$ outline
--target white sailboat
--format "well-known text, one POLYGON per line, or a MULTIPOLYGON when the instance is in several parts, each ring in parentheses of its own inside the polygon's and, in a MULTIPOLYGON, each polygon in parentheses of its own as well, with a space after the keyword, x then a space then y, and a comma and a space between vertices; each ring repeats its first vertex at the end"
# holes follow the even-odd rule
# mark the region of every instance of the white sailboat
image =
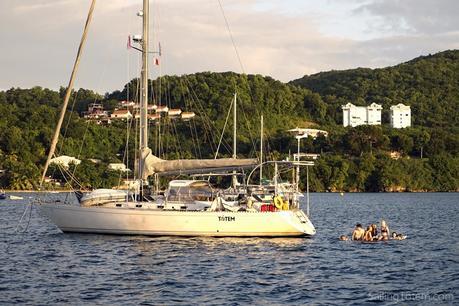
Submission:
MULTIPOLYGON (((186 190, 188 195, 196 195, 188 191, 193 187, 206 185, 187 181, 172 181, 166 196, 145 196, 141 189, 140 195, 133 196, 107 190, 93 192, 77 205, 41 201, 39 205, 40 211, 45 215, 63 232, 152 235, 195 236, 234 236, 245 237, 252 236, 275 237, 287 237, 312 236, 317 232, 308 217, 300 208, 297 193, 292 193, 289 197, 276 194, 271 204, 255 203, 250 195, 241 194, 241 198, 228 203, 217 190, 204 200, 200 198, 181 197, 174 194, 172 190, 186 190), (266 209, 269 205, 273 209, 266 209)), ((148 146, 148 126, 147 121, 148 93, 148 62, 149 44, 148 40, 149 16, 149 0, 143 0, 143 11, 140 15, 143 19, 143 32, 141 42, 142 59, 140 113, 140 130, 139 175, 141 186, 145 186, 150 175, 172 171, 182 172, 195 169, 238 168, 256 165, 258 161, 251 159, 238 159, 234 158, 197 160, 164 160, 154 156, 148 146)), ((60 119, 47 160, 52 157, 61 125, 60 119)), ((75 64, 78 63, 86 31, 86 27, 75 64)), ((71 91, 75 68, 66 91, 71 91)), ((95 1, 94 0, 85 26, 88 26, 95 1)), ((46 163, 43 177, 46 173, 48 162, 46 163)), ((66 100, 62 109, 66 109, 66 100)))

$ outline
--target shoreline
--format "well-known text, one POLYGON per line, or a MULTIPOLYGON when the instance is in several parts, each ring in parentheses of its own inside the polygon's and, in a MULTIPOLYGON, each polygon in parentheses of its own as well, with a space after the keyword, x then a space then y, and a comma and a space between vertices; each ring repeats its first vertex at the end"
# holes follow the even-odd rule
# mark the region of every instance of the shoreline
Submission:
MULTIPOLYGON (((398 193, 396 194, 405 193, 459 193, 459 190, 455 191, 385 191, 375 192, 365 191, 361 192, 347 191, 349 192, 341 191, 334 191, 332 192, 328 191, 314 192, 310 191, 309 193, 315 193, 336 194, 341 195, 341 193, 346 194, 370 193, 398 193)), ((70 189, 54 190, 46 190, 42 191, 38 190, 21 190, 1 189, 6 193, 57 193, 55 192, 60 193, 72 192, 75 191, 70 189)), ((303 193, 307 193, 304 190, 303 193)))
MULTIPOLYGON (((44 190, 46 191, 34 190, 16 190, 4 189, 2 190, 6 193, 49 193, 52 191, 44 190)), ((73 192, 73 190, 54 190, 51 192, 73 192)))

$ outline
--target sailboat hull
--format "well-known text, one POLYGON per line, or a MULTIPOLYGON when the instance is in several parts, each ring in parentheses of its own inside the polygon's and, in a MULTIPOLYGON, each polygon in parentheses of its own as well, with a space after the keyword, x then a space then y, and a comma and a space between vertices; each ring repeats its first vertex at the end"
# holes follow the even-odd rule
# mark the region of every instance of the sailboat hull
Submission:
POLYGON ((182 211, 147 209, 119 208, 87 207, 50 204, 40 204, 40 211, 50 219, 58 228, 64 232, 94 233, 136 235, 161 236, 209 236, 222 237, 226 236, 243 237, 255 236, 262 237, 290 237, 313 236, 315 232, 315 228, 305 214, 300 210, 269 212, 232 212, 182 211))

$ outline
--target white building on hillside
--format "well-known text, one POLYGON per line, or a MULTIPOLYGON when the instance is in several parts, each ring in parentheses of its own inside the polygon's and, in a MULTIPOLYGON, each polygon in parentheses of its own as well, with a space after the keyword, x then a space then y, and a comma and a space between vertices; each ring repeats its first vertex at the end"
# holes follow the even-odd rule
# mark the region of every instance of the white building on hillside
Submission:
POLYGON ((112 170, 124 172, 130 172, 131 170, 127 168, 125 164, 123 163, 110 163, 108 166, 109 169, 112 170))
POLYGON ((327 131, 315 129, 303 128, 296 127, 295 129, 291 129, 287 131, 295 133, 298 136, 306 137, 311 136, 312 138, 316 138, 320 135, 322 135, 326 137, 328 136, 328 132, 327 131))
POLYGON ((130 111, 126 109, 117 109, 115 110, 114 110, 110 117, 114 119, 132 119, 133 116, 132 115, 130 111))
POLYGON ((390 123, 392 128, 403 128, 410 127, 411 125, 411 109, 410 107, 400 103, 400 104, 395 105, 390 107, 390 123))
POLYGON ((63 155, 51 159, 50 162, 50 164, 56 164, 60 165, 65 168, 68 168, 72 163, 76 165, 79 165, 81 162, 82 161, 74 157, 63 155))
POLYGON ((360 125, 381 125, 381 114, 382 106, 378 104, 374 103, 368 106, 356 106, 351 103, 342 106, 343 114, 343 126, 349 126, 354 127, 360 125))

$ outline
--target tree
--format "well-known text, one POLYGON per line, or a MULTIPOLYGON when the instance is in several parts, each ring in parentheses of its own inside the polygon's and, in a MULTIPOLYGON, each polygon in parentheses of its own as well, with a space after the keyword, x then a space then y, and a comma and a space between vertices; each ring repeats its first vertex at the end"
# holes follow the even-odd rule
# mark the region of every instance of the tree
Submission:
POLYGON ((413 147, 419 152, 421 160, 423 157, 423 151, 425 146, 429 143, 430 139, 430 134, 424 129, 413 129, 412 135, 413 139, 413 147))
POLYGON ((372 153, 374 149, 379 150, 385 149, 389 143, 388 137, 383 134, 382 129, 378 126, 367 126, 364 125, 353 128, 349 128, 347 132, 343 138, 343 146, 348 153, 354 156, 361 156, 363 153, 368 152, 372 153))
POLYGON ((434 156, 430 159, 429 163, 432 168, 433 185, 435 189, 439 191, 455 191, 459 190, 459 158, 452 158, 449 154, 442 153, 434 156))
POLYGON ((408 153, 412 150, 414 143, 412 138, 404 134, 400 134, 393 137, 392 136, 391 142, 392 148, 397 151, 399 151, 403 153, 408 153))
POLYGON ((311 94, 306 95, 304 99, 304 104, 305 108, 309 110, 310 113, 314 119, 320 122, 323 121, 326 115, 327 111, 327 105, 323 102, 321 97, 319 94, 315 93, 311 93, 311 94))

